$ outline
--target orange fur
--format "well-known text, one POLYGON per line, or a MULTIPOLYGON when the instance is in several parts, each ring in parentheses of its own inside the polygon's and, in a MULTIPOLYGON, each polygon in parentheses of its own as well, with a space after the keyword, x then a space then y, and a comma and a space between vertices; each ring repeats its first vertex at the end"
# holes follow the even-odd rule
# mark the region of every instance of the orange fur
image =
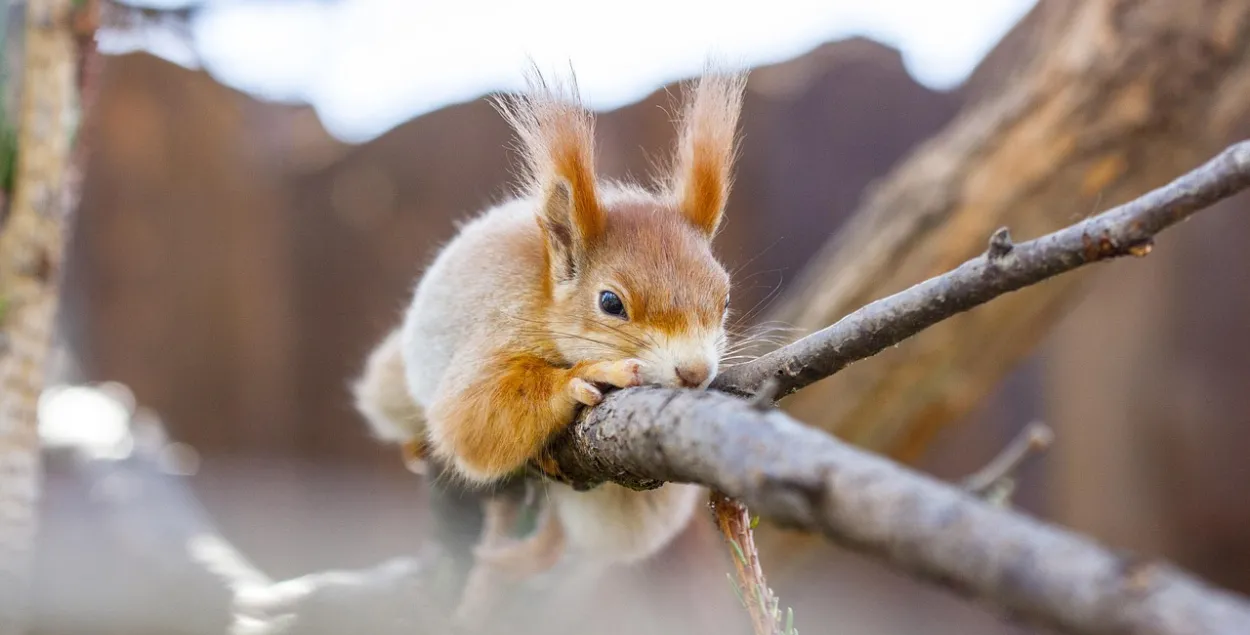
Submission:
POLYGON ((486 482, 505 476, 523 467, 530 458, 537 456, 551 436, 571 422, 579 405, 596 405, 603 395, 592 385, 598 383, 624 387, 640 384, 637 364, 629 360, 609 362, 581 362, 568 369, 555 366, 549 361, 531 354, 499 353, 479 360, 483 366, 475 381, 462 385, 447 386, 448 394, 438 394, 429 412, 430 419, 439 421, 443 434, 433 442, 437 451, 470 480, 486 482))
POLYGON ((708 235, 713 235, 719 226, 732 183, 732 175, 737 153, 737 127, 745 85, 745 74, 709 73, 687 94, 685 106, 680 121, 680 131, 670 187, 681 209, 693 225, 708 235))

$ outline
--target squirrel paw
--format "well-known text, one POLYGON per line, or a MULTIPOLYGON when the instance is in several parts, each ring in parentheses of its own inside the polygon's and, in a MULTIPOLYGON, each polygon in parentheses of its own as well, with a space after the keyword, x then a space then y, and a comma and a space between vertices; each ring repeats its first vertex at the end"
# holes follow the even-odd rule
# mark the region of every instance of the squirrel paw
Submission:
POLYGON ((563 550, 553 545, 535 544, 534 538, 511 541, 487 547, 479 547, 474 553, 477 562, 493 570, 500 572, 513 579, 525 579, 548 571, 558 563, 563 550))
POLYGON ((553 568, 562 557, 566 544, 563 526, 548 502, 546 507, 540 512, 537 526, 532 534, 522 539, 507 539, 496 537, 487 543, 478 545, 473 551, 477 566, 481 566, 516 579, 523 579, 543 573, 553 568))
POLYGON ((428 446, 421 440, 410 440, 401 444, 401 457, 406 467, 411 471, 422 476, 426 473, 426 459, 428 458, 429 450, 428 446))
POLYGON ((580 375, 584 379, 592 382, 610 385, 619 388, 626 388, 642 385, 642 362, 636 359, 626 359, 617 361, 599 362, 586 367, 580 375))
POLYGON ((573 378, 570 382, 570 386, 573 396, 578 402, 588 406, 593 407, 599 404, 603 398, 602 392, 587 380, 579 378, 573 378))

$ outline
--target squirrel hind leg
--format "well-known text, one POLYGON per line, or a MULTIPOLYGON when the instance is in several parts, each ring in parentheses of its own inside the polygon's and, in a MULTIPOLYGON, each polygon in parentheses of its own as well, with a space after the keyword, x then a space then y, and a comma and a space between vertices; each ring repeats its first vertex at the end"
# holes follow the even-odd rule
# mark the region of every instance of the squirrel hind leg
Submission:
POLYGON ((351 386, 356 408, 361 413, 374 437, 382 441, 401 444, 401 452, 406 464, 415 469, 423 468, 428 452, 424 411, 408 392, 401 350, 400 330, 394 330, 369 354, 363 373, 351 386))
POLYGON ((471 631, 479 631, 494 611, 504 588, 550 570, 558 563, 564 551, 564 537, 563 528, 550 503, 543 506, 535 530, 527 537, 519 540, 510 537, 510 531, 524 505, 523 501, 502 497, 485 500, 482 533, 474 553, 475 560, 453 617, 454 624, 460 628, 471 631))
POLYGON ((475 550, 475 557, 479 565, 493 569, 515 580, 523 579, 544 573, 555 567, 563 556, 565 548, 564 528, 551 503, 547 502, 540 511, 534 531, 527 537, 520 539, 497 539, 481 545, 475 550))

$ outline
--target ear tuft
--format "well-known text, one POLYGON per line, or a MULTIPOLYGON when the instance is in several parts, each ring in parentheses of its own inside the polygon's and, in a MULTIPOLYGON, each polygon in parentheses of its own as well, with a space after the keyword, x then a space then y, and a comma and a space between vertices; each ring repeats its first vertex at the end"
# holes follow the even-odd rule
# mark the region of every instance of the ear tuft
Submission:
POLYGON ((709 69, 693 88, 688 88, 685 94, 674 164, 670 176, 669 190, 683 213, 693 226, 709 237, 713 236, 720 224, 731 186, 738 147, 738 123, 746 81, 745 73, 720 72, 709 69))
POLYGON ((606 217, 597 199, 594 163, 593 118, 580 101, 575 78, 571 73, 568 84, 547 81, 533 65, 527 74, 528 92, 523 95, 499 97, 493 103, 516 132, 524 160, 523 189, 541 201, 539 222, 544 231, 553 268, 571 275, 577 264, 595 244, 605 229, 606 217))

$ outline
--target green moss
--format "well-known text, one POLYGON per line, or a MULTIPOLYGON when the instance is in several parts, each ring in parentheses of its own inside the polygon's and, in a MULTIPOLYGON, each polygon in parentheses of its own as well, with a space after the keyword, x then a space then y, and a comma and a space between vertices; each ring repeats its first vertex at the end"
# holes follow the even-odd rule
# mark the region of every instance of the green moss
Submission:
MULTIPOLYGON (((0 78, 0 191, 7 195, 11 195, 14 186, 18 152, 17 129, 11 122, 6 120, 5 116, 9 111, 5 98, 7 93, 5 83, 9 78, 0 78)), ((4 68, 5 61, 0 53, 0 69, 4 68)), ((0 46, 3 46, 1 38, 0 46)))
POLYGON ((18 152, 17 143, 17 134, 13 127, 4 121, 0 121, 0 191, 7 195, 11 195, 14 188, 18 152))

